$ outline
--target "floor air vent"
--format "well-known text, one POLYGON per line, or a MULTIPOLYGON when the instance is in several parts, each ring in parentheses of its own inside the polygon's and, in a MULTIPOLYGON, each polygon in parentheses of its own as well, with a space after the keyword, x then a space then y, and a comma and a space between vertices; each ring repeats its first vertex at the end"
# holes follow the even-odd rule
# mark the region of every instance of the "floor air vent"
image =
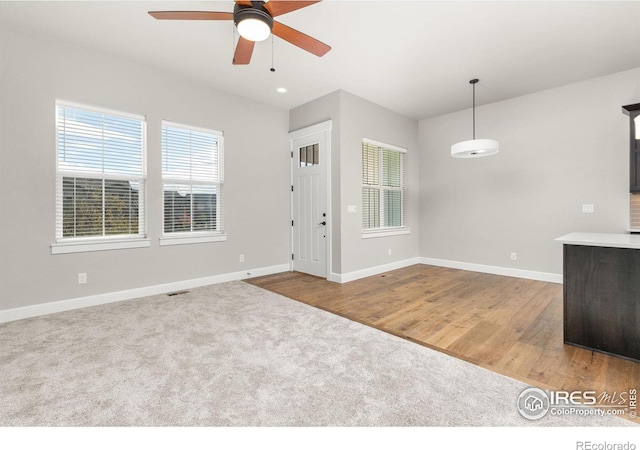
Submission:
POLYGON ((167 294, 167 296, 175 296, 189 293, 189 291, 187 290, 181 290, 183 291, 178 291, 172 292, 167 294))

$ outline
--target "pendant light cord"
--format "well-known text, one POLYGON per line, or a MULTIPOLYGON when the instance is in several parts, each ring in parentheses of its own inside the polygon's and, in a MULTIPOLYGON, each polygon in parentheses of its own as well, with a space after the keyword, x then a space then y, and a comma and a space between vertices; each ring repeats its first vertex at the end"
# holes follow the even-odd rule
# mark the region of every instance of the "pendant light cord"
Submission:
POLYGON ((470 84, 472 84, 473 90, 472 110, 473 124, 473 140, 475 140, 475 84, 480 80, 476 79, 472 79, 471 81, 470 79, 470 84))
POLYGON ((475 140, 475 83, 472 84, 473 88, 473 140, 475 140))

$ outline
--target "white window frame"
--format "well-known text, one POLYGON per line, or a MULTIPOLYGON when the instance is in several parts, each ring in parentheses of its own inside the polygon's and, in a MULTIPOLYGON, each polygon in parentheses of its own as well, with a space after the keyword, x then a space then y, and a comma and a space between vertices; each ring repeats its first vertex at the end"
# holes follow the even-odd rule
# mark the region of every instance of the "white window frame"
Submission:
MULTIPOLYGON (((362 238, 366 239, 402 235, 411 233, 411 229, 406 226, 406 187, 405 172, 406 156, 409 151, 405 148, 366 138, 362 138, 362 143, 378 147, 378 186, 368 185, 361 182, 361 191, 366 188, 370 189, 374 188, 379 190, 379 214, 381 226, 374 228, 362 228, 362 238), (383 170, 382 155, 383 149, 395 151, 403 154, 401 170, 400 188, 391 189, 383 186, 383 170), (384 190, 393 190, 401 192, 401 214, 402 226, 384 226, 384 190)), ((360 210, 364 213, 364 209, 362 204, 360 210)))
POLYGON ((145 116, 79 103, 56 99, 54 115, 55 123, 56 201, 55 241, 51 246, 51 254, 62 254, 99 251, 150 247, 150 241, 147 237, 146 231, 147 217, 147 182, 146 163, 147 151, 146 120, 145 116), (58 106, 72 108, 94 113, 126 118, 140 121, 142 125, 142 175, 138 177, 113 175, 88 171, 67 171, 59 169, 58 128, 58 106), (135 235, 122 235, 75 237, 63 237, 63 210, 60 204, 63 200, 63 181, 65 177, 78 177, 111 179, 115 180, 119 179, 139 182, 144 188, 139 199, 140 203, 138 219, 139 223, 139 233, 135 235))
MULTIPOLYGON (((162 174, 162 234, 159 242, 161 246, 166 246, 227 241, 227 235, 223 230, 224 177, 224 133, 221 131, 193 126, 167 120, 163 120, 161 124, 161 130, 164 130, 165 126, 202 133, 217 135, 219 139, 218 144, 218 181, 212 181, 194 180, 183 178, 169 178, 162 174), (165 184, 208 185, 216 186, 216 231, 197 231, 175 232, 168 233, 164 231, 165 215, 164 188, 165 184)), ((161 148, 162 153, 165 148, 161 148)))

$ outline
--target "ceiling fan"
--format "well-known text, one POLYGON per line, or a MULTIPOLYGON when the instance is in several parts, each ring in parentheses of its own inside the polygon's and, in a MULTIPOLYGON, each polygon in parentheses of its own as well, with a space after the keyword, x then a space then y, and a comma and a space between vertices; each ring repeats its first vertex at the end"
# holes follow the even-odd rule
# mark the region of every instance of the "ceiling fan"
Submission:
POLYGON ((260 1, 235 0, 234 12, 192 11, 150 11, 149 14, 153 17, 160 20, 233 20, 240 36, 234 53, 233 64, 242 65, 250 62, 255 42, 267 39, 272 33, 294 45, 317 56, 322 56, 329 51, 331 47, 312 37, 279 22, 274 20, 275 17, 315 4, 322 0, 309 1, 274 0, 260 1))

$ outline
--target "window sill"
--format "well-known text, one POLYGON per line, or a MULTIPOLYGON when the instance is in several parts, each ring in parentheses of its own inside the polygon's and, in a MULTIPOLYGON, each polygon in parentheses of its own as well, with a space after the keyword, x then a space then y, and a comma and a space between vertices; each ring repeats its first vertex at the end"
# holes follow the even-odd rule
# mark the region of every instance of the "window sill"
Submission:
POLYGON ((227 234, 215 234, 217 235, 212 235, 196 236, 192 235, 186 236, 167 236, 160 238, 160 246, 183 245, 190 244, 194 244, 216 242, 222 242, 227 240, 227 234))
POLYGON ((405 227, 399 227, 397 228, 389 228, 370 230, 363 230, 362 237, 364 239, 402 235, 410 234, 412 229, 405 227))
POLYGON ((84 241, 80 240, 51 244, 51 255, 61 254, 116 250, 122 249, 143 248, 150 247, 151 243, 149 239, 115 239, 113 240, 104 240, 100 241, 94 240, 90 240, 84 241))

